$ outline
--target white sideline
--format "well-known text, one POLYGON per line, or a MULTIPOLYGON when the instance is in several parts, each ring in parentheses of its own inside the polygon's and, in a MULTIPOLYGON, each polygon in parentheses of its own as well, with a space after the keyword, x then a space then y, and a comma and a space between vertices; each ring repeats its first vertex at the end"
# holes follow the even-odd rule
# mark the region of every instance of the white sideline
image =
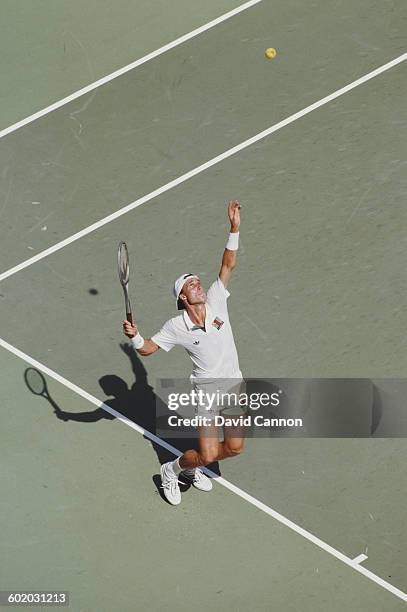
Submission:
POLYGON ((250 0, 202 26, 182 36, 154 51, 131 63, 80 89, 58 101, 0 131, 0 138, 5 136, 57 109, 111 81, 131 70, 178 46, 191 39, 262 1, 263 0, 250 0))
POLYGON ((407 59, 407 53, 396 58, 312 104, 263 131, 206 162, 144 196, 105 217, 54 245, 0 274, 0 282, 12 275, 85 236, 143 204, 153 199, 226 159, 299 119, 366 82, 407 59))
MULTIPOLYGON (((303 537, 342 562, 402 600, 407 602, 407 594, 357 563, 357 559, 364 555, 351 559, 342 553, 279 513, 230 482, 205 468, 205 471, 224 487, 268 515, 303 537)), ((183 454, 177 449, 158 437, 139 426, 87 392, 4 340, 0 337, 0 346, 55 380, 96 406, 103 409, 150 440, 171 452, 176 456, 183 454)))

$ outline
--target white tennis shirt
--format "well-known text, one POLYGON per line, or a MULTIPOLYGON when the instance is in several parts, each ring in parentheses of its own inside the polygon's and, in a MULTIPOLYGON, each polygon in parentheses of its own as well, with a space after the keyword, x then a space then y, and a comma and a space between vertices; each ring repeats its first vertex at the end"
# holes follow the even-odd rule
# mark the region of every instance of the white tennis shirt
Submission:
POLYGON ((191 377, 198 378, 243 378, 240 370, 237 352, 229 319, 227 305, 227 300, 230 294, 218 277, 208 290, 205 306, 206 311, 205 324, 205 330, 193 324, 185 309, 180 315, 170 319, 164 324, 160 331, 151 338, 154 342, 167 352, 177 345, 184 347, 189 355, 193 363, 193 371, 191 377))

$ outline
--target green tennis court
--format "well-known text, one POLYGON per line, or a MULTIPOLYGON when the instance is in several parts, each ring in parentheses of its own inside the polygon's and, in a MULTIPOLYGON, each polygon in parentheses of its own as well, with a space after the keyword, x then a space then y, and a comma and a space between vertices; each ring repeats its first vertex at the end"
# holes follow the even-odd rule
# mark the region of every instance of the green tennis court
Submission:
POLYGON ((207 287, 217 276, 228 229, 226 202, 237 197, 242 204, 241 247, 230 288, 229 310, 243 375, 248 378, 367 377, 379 388, 383 380, 407 377, 405 342, 407 281, 406 266, 406 49, 407 5, 402 1, 351 0, 262 0, 245 3, 230 0, 106 1, 1 0, 0 25, 3 58, 0 133, 1 178, 0 369, 2 374, 0 590, 69 591, 69 608, 75 612, 161 610, 392 611, 404 610, 407 597, 405 438, 248 440, 243 455, 221 463, 221 476, 210 495, 188 488, 176 509, 161 500, 157 476, 166 444, 154 439, 153 395, 158 378, 183 378, 190 373, 190 360, 180 348, 141 360, 122 335, 123 298, 117 275, 116 252, 121 239, 128 243, 131 262, 131 300, 139 327, 148 338, 175 314, 172 283, 183 271, 198 273, 207 287), (51 400, 32 394, 23 380, 29 366, 43 371, 51 400), (276 59, 266 60, 265 48, 276 47, 276 59), (106 412, 103 402, 118 415, 106 412))

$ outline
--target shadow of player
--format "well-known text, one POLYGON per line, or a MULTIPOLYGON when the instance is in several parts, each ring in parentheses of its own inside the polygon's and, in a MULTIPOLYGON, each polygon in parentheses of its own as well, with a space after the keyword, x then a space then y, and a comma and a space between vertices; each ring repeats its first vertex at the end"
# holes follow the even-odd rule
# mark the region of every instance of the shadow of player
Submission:
MULTIPOLYGON (((172 414, 164 403, 155 393, 153 388, 148 382, 147 371, 137 354, 128 343, 121 343, 120 347, 130 360, 135 380, 130 388, 124 380, 115 374, 106 374, 99 379, 99 383, 104 393, 108 397, 104 401, 104 405, 130 420, 151 434, 156 435, 156 423, 157 407, 161 418, 172 414)), ((103 419, 113 420, 117 417, 101 406, 93 410, 81 412, 70 412, 62 410, 49 393, 44 376, 36 369, 37 387, 46 389, 46 393, 37 393, 33 385, 26 384, 32 392, 43 397, 50 403, 57 418, 64 422, 72 421, 86 423, 94 423, 103 419)), ((198 441, 194 435, 195 430, 191 429, 191 438, 173 438, 160 435, 160 440, 175 448, 182 453, 189 449, 198 449, 198 441)), ((143 437, 149 440, 156 454, 160 464, 174 460, 175 454, 152 439, 147 434, 143 437)), ((215 462, 207 467, 220 476, 219 464, 215 462)), ((159 478, 161 484, 160 476, 156 474, 153 478, 155 484, 159 478)))

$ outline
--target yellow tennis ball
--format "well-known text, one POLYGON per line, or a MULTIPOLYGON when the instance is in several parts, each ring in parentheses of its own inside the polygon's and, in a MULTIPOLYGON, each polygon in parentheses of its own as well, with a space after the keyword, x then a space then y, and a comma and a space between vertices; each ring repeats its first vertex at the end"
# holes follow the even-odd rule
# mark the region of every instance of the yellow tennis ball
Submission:
POLYGON ((272 59, 276 57, 277 53, 275 49, 273 48, 267 48, 265 52, 265 55, 268 59, 272 59))

